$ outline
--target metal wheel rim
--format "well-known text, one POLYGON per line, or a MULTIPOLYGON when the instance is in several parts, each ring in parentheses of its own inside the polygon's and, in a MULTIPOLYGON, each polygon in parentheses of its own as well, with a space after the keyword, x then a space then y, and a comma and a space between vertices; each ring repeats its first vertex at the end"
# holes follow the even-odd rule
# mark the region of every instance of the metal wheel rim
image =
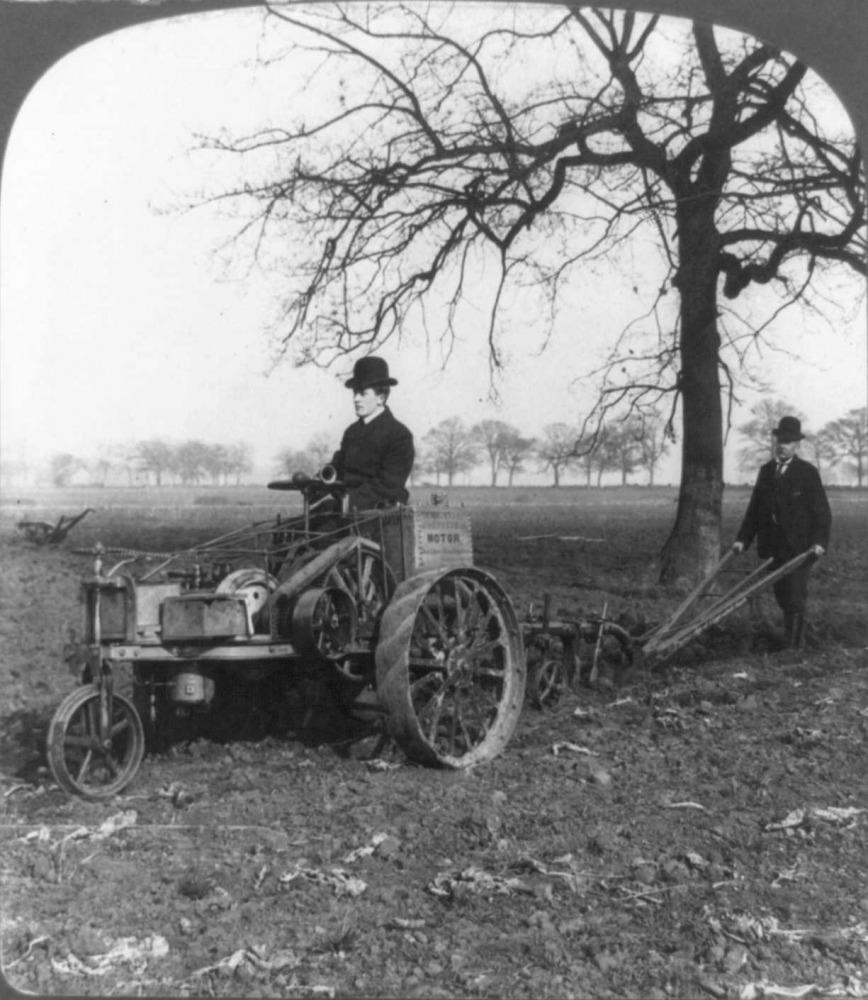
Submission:
POLYGON ((421 762, 456 768, 469 767, 500 754, 516 727, 524 696, 526 677, 520 627, 509 599, 491 575, 471 567, 422 574, 402 583, 384 615, 376 655, 378 696, 388 710, 391 731, 410 757, 421 762))
POLYGON ((132 703, 125 697, 114 693, 111 702, 111 748, 101 747, 96 736, 100 694, 95 687, 87 686, 72 692, 59 706, 50 724, 48 734, 48 764, 57 784, 67 792, 91 800, 108 799, 119 793, 134 777, 144 756, 144 733, 140 718, 132 703))

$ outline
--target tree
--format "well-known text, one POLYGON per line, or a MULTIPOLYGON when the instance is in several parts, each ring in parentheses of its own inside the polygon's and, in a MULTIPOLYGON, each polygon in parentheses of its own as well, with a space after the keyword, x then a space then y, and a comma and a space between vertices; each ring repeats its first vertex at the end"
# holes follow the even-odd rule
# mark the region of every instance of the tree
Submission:
POLYGON ((515 440, 518 436, 518 431, 510 425, 500 420, 486 419, 474 425, 471 429, 471 433, 478 444, 488 457, 490 473, 490 483, 492 487, 496 486, 498 473, 506 463, 506 447, 508 440, 515 440))
POLYGON ((336 444, 326 432, 317 432, 308 442, 305 450, 310 457, 314 470, 319 471, 322 467, 330 462, 337 448, 336 444))
POLYGON ((515 473, 525 469, 525 461, 530 457, 537 445, 536 439, 522 437, 517 431, 508 433, 505 437, 503 443, 503 464, 508 473, 508 486, 513 486, 515 473))
POLYGON ((88 465, 92 473, 95 482, 99 482, 104 487, 108 477, 112 470, 117 465, 117 446, 103 443, 98 446, 96 455, 89 461, 88 465))
POLYGON ((577 461, 581 466, 585 476, 585 486, 590 487, 596 460, 596 454, 606 434, 606 427, 599 426, 588 431, 588 417, 580 418, 581 431, 575 443, 575 450, 577 461))
POLYGON ((171 468, 179 477, 183 485, 198 484, 204 474, 210 474, 214 479, 215 469, 220 467, 214 463, 215 454, 212 447, 198 440, 189 440, 174 448, 171 468))
POLYGON ((143 471, 141 457, 139 451, 139 445, 135 442, 119 442, 112 446, 110 452, 115 465, 126 473, 127 485, 131 486, 135 483, 136 475, 143 471))
POLYGON ((810 454, 821 476, 825 474, 826 467, 835 464, 838 456, 836 446, 827 424, 816 433, 812 435, 809 441, 810 454))
POLYGON ((605 472, 617 469, 619 465, 616 444, 615 435, 610 425, 603 425, 597 431, 591 452, 591 465, 597 472, 596 484, 599 489, 602 485, 602 478, 605 472))
POLYGON ((279 127, 269 126, 236 140, 214 139, 210 145, 274 164, 232 192, 252 205, 244 235, 266 265, 270 245, 285 247, 287 232, 297 233, 298 260, 293 260, 282 310, 283 344, 304 361, 323 364, 361 344, 370 347, 423 322, 424 303, 443 306, 448 333, 455 334, 463 296, 489 259, 500 269, 486 330, 494 369, 500 364, 497 335, 510 290, 520 288, 524 305, 554 319, 559 293, 588 260, 615 260, 619 249, 637 236, 658 249, 660 266, 641 310, 656 319, 658 330, 640 351, 627 344, 612 353, 599 416, 626 400, 641 407, 667 396, 682 409, 681 480, 676 521, 661 554, 662 578, 701 575, 719 556, 723 469, 722 380, 730 389, 751 342, 761 342, 767 325, 755 313, 772 318, 789 304, 812 304, 811 289, 832 266, 865 274, 862 158, 853 138, 825 108, 820 84, 802 63, 765 43, 698 23, 660 29, 659 17, 579 7, 511 6, 451 23, 450 8, 354 5, 274 8, 267 15, 293 32, 290 53, 301 61, 312 50, 335 82, 331 100, 279 127), (746 303, 741 327, 735 301, 746 303))
POLYGON ((868 458, 868 408, 851 409, 847 415, 826 425, 823 430, 824 436, 835 453, 838 461, 845 461, 848 468, 856 475, 858 488, 862 487, 864 483, 868 458))
POLYGON ((67 487, 75 473, 85 466, 80 458, 69 453, 60 453, 53 456, 50 463, 50 475, 52 484, 56 487, 67 487))
POLYGON ((290 448, 283 449, 275 456, 274 461, 277 467, 277 471, 282 474, 291 475, 298 471, 310 473, 313 471, 313 465, 306 451, 290 448))
POLYGON ((247 442, 236 442, 228 447, 227 451, 226 470, 226 475, 234 475, 236 485, 240 485, 242 476, 249 475, 253 469, 253 453, 251 445, 247 442))
POLYGON ((774 458, 775 446, 775 438, 773 432, 777 427, 781 418, 787 415, 796 416, 801 422, 805 419, 802 413, 783 400, 770 400, 764 398, 750 409, 751 419, 737 427, 738 434, 748 442, 738 451, 738 464, 741 471, 754 472, 758 466, 774 458))
POLYGON ((543 470, 551 470, 553 477, 553 487, 559 487, 562 473, 577 461, 576 444, 579 435, 576 429, 563 422, 557 422, 546 425, 543 429, 543 435, 537 447, 537 456, 543 470))
POLYGON ((639 467, 641 460, 641 451, 640 444, 642 432, 641 419, 635 419, 631 418, 612 429, 608 444, 614 465, 621 473, 621 484, 626 486, 628 477, 639 467))
POLYGON ((441 472, 446 475, 448 486, 452 486, 455 475, 470 469, 476 464, 477 458, 476 444, 471 432, 460 418, 452 417, 444 420, 427 432, 423 440, 427 449, 427 461, 430 468, 436 473, 438 486, 441 472))
POLYGON ((229 447, 222 444, 203 444, 200 460, 200 470, 211 478, 213 485, 218 486, 222 479, 224 482, 228 473, 229 457, 229 447))
POLYGON ((671 428, 658 411, 652 410, 637 416, 634 420, 634 428, 637 438, 639 453, 639 465, 648 471, 649 477, 648 486, 653 488, 655 480, 655 471, 659 462, 668 452, 671 439, 671 428))
POLYGON ((286 448, 277 455, 276 460, 281 470, 289 474, 299 471, 315 474, 330 462, 336 450, 335 444, 325 432, 319 432, 310 439, 303 449, 286 448))
POLYGON ((136 443, 135 447, 137 459, 140 469, 149 474, 153 473, 157 487, 162 486, 162 478, 165 473, 172 470, 174 459, 173 449, 164 441, 156 439, 136 443))

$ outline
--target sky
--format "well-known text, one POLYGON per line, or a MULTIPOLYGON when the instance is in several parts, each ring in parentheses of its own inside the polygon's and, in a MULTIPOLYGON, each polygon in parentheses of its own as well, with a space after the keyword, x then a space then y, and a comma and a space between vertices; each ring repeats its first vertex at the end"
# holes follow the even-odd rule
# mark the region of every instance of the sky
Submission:
MULTIPOLYGON (((353 417, 350 394, 344 386, 353 362, 347 358, 331 371, 274 364, 268 337, 278 287, 273 277, 228 268, 219 249, 233 234, 237 221, 211 209, 185 210, 206 185, 220 184, 222 165, 198 147, 195 135, 242 128, 267 104, 277 116, 287 102, 316 99, 284 76, 279 89, 254 72, 262 24, 256 11, 227 11, 127 29, 80 48, 50 70, 31 93, 15 125, 2 180, 0 219, 0 451, 38 463, 63 450, 86 458, 113 444, 162 436, 169 441, 250 442, 259 476, 271 476, 278 451, 303 447, 313 435, 324 431, 336 440, 353 417)), ((463 329, 447 356, 439 342, 409 338, 381 349, 399 383, 390 402, 394 411, 420 438, 439 421, 458 414, 469 424, 488 418, 505 420, 531 436, 552 422, 576 423, 592 404, 595 389, 586 374, 603 359, 619 326, 636 314, 627 287, 616 275, 592 274, 573 292, 570 313, 545 350, 531 322, 503 345, 507 363, 493 397, 481 315, 463 329)), ((809 431, 866 403, 866 304, 853 283, 833 324, 791 314, 778 339, 786 350, 767 351, 757 364, 768 388, 744 392, 733 422, 739 424, 763 394, 785 399, 805 414, 809 431)), ((677 449, 658 472, 657 482, 678 482, 677 449)), ((727 472, 735 474, 736 436, 727 447, 727 472)), ((641 273, 643 248, 637 245, 634 264, 641 273)))

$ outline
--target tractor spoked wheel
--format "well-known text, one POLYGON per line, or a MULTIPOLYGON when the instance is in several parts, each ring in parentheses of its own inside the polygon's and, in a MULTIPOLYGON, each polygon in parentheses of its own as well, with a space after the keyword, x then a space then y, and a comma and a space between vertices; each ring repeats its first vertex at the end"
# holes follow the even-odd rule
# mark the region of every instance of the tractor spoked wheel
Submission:
POLYGON ((48 763, 58 785, 69 793, 94 801, 109 799, 122 791, 134 777, 144 756, 145 744, 142 723, 132 703, 122 695, 114 694, 110 698, 95 687, 89 685, 77 688, 61 702, 49 725, 47 741, 48 763))
POLYGON ((325 578, 324 585, 341 588, 351 595, 356 605, 360 624, 374 626, 395 588, 394 576, 387 566, 377 545, 367 540, 362 540, 360 548, 352 552, 329 571, 325 578))
MULTIPOLYGON (((342 590, 352 598, 356 613, 353 640, 370 641, 375 638, 379 630, 383 612, 396 586, 394 575, 385 562, 378 545, 363 539, 360 549, 351 553, 328 572, 324 579, 324 585, 342 590)), ((348 681, 354 684, 364 674, 366 683, 371 679, 369 668, 351 658, 343 659, 335 656, 335 665, 348 681)))
POLYGON ((513 607, 503 590, 489 574, 474 568, 427 571, 400 584, 382 618, 376 654, 377 696, 388 712, 389 730, 410 758, 422 763, 462 768, 496 757, 505 747, 515 729, 522 708, 526 679, 521 632, 513 607))

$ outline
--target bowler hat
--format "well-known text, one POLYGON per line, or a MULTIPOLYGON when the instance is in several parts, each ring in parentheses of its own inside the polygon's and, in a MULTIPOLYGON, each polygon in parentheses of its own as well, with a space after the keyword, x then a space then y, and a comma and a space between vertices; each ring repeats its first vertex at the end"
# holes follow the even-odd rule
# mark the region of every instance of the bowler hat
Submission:
POLYGON ((774 436, 777 437, 780 443, 788 443, 801 440, 805 437, 801 432, 801 424, 798 418, 791 416, 785 416, 780 419, 778 427, 773 432, 774 436))
POLYGON ((390 377, 387 363, 384 359, 374 356, 358 359, 354 366, 352 378, 345 383, 347 388, 354 390, 361 390, 372 387, 387 386, 393 386, 398 384, 396 379, 390 377))

